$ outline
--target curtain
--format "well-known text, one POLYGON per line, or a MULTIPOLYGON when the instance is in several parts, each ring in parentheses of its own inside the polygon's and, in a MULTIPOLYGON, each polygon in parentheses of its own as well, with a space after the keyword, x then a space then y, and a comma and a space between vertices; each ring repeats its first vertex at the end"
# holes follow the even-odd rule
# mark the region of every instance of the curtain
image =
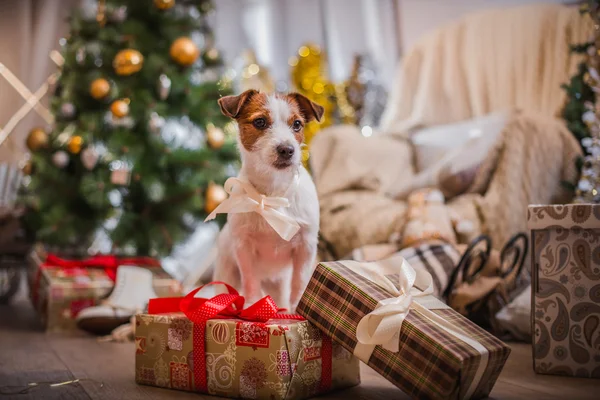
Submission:
POLYGON ((215 30, 217 46, 222 50, 227 61, 231 62, 245 49, 251 49, 255 51, 259 63, 268 68, 275 80, 289 82, 289 72, 288 59, 296 54, 299 47, 308 42, 316 43, 328 53, 330 78, 337 83, 345 79, 350 75, 354 54, 368 54, 376 63, 381 78, 389 80, 393 76, 398 57, 397 10, 397 0, 220 0, 215 3, 216 7, 216 19, 215 30))
MULTIPOLYGON (((50 51, 58 47, 58 39, 67 32, 66 18, 71 7, 77 0, 0 0, 0 63, 4 64, 32 92, 38 89, 52 72, 56 71, 56 66, 49 57, 50 51)), ((24 142, 27 133, 33 126, 43 126, 43 120, 33 111, 18 124, 16 128, 0 148, 0 161, 13 163, 21 161, 26 153, 24 142)), ((4 126, 9 119, 26 101, 22 98, 3 77, 0 77, 0 126, 4 126)), ((47 97, 43 101, 47 105, 47 97)))

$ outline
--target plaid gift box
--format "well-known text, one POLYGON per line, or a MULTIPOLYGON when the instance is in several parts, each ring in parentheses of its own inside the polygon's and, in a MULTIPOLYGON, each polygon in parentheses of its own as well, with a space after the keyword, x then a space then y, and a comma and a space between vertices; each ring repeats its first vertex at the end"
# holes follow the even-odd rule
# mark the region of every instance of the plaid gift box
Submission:
POLYGON ((449 399, 485 397, 489 394, 510 352, 506 345, 430 295, 424 295, 433 291, 431 276, 423 271, 416 272, 401 256, 373 263, 362 263, 354 261, 326 262, 318 265, 298 306, 298 312, 380 374, 414 398, 425 399, 449 399))
POLYGON ((308 398, 333 390, 357 385, 360 381, 359 362, 351 353, 325 336, 305 319, 297 315, 277 314, 277 307, 269 296, 243 310, 243 298, 232 288, 228 286, 229 294, 218 295, 210 299, 193 298, 198 289, 184 298, 152 299, 149 305, 149 313, 136 315, 136 381, 141 384, 205 393, 224 397, 292 400, 308 398))
MULTIPOLYGON (((38 249, 31 252, 29 256, 28 275, 29 292, 32 303, 42 320, 42 324, 47 331, 52 332, 73 330, 77 329, 76 318, 79 312, 85 308, 97 305, 101 300, 109 295, 115 284, 115 278, 116 268, 104 268, 99 265, 93 266, 95 259, 83 260, 90 262, 76 266, 81 261, 66 260, 50 255, 46 256, 43 252, 38 249)), ((155 260, 148 259, 148 263, 144 264, 141 258, 142 263, 132 263, 149 267, 153 274, 153 284, 155 293, 162 297, 180 295, 182 290, 181 284, 160 267, 155 260)))
POLYGON ((600 204, 570 204, 562 205, 530 206, 528 210, 528 224, 531 231, 532 255, 532 287, 533 303, 531 317, 532 321, 534 370, 538 373, 584 377, 600 378, 600 292, 600 204))

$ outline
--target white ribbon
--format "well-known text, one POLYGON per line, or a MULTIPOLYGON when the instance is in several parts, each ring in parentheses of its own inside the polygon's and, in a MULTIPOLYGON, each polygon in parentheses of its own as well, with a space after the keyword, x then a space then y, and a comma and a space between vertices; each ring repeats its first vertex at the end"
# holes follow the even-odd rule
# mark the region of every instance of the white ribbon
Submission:
POLYGON ((352 261, 342 261, 346 266, 354 272, 377 284, 390 293, 393 297, 379 301, 375 309, 359 321, 356 334, 358 342, 353 354, 367 364, 376 345, 380 345, 390 352, 399 352, 399 337, 403 322, 408 314, 413 309, 450 334, 471 346, 481 354, 481 359, 473 379, 462 398, 470 398, 476 390, 487 367, 489 356, 489 351, 477 341, 467 336, 448 321, 431 311, 433 309, 445 309, 450 308, 433 296, 433 284, 431 275, 426 271, 420 269, 416 271, 403 257, 397 256, 379 262, 363 263, 352 261), (386 275, 399 275, 399 290, 386 275))
POLYGON ((231 177, 225 182, 224 189, 229 195, 204 221, 212 220, 220 213, 238 213, 255 212, 262 216, 266 221, 284 240, 289 241, 299 230, 300 226, 295 219, 277 209, 290 207, 290 203, 287 197, 269 197, 259 193, 252 184, 239 178, 231 177))

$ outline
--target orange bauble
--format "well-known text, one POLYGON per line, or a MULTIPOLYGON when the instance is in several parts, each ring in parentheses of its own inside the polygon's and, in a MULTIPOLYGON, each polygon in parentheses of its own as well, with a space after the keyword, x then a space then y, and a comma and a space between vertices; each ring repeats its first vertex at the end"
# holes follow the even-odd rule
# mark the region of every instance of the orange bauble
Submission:
POLYGON ((217 208, 217 206, 227 198, 227 193, 222 186, 212 183, 210 183, 208 188, 206 192, 205 207, 205 211, 210 214, 213 210, 217 208))
POLYGON ((143 55, 139 51, 132 49, 125 49, 118 52, 113 61, 113 67, 115 71, 118 75, 124 76, 131 75, 137 72, 142 68, 144 59, 143 55))
POLYGON ((154 0, 154 3, 155 7, 161 10, 166 10, 172 8, 175 4, 175 0, 154 0))
POLYGON ((113 115, 117 118, 122 118, 128 115, 129 113, 129 99, 119 99, 121 100, 117 100, 112 103, 110 108, 113 115))
POLYGON ((81 136, 75 135, 70 138, 67 145, 67 148, 71 154, 78 154, 81 150, 83 143, 83 139, 81 136))
POLYGON ((184 66, 188 66, 193 64, 198 58, 200 54, 200 51, 194 42, 188 37, 180 37, 173 42, 170 48, 170 55, 172 59, 180 65, 184 66))
POLYGON ((90 86, 90 94, 94 99, 99 100, 103 99, 109 94, 110 90, 110 84, 106 79, 102 78, 98 78, 93 81, 90 86))
POLYGON ((26 140, 26 144, 29 150, 33 152, 39 151, 42 147, 43 148, 47 146, 49 141, 48 134, 41 128, 35 128, 30 131, 28 136, 26 140))
POLYGON ((213 126, 209 126, 207 133, 207 141, 210 147, 214 149, 218 149, 222 147, 225 141, 225 135, 222 129, 213 126))

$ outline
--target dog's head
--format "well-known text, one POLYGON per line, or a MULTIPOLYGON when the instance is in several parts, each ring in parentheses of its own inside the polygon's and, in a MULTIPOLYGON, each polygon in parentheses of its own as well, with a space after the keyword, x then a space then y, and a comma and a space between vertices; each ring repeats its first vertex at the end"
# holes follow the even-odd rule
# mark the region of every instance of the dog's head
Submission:
POLYGON ((304 139, 304 126, 312 120, 321 121, 324 110, 320 105, 314 103, 304 96, 297 93, 268 95, 254 90, 248 90, 237 96, 229 96, 223 97, 218 101, 223 114, 236 120, 239 128, 239 136, 240 150, 243 154, 243 159, 253 163, 257 166, 281 170, 300 165, 301 161, 301 145, 304 139))

